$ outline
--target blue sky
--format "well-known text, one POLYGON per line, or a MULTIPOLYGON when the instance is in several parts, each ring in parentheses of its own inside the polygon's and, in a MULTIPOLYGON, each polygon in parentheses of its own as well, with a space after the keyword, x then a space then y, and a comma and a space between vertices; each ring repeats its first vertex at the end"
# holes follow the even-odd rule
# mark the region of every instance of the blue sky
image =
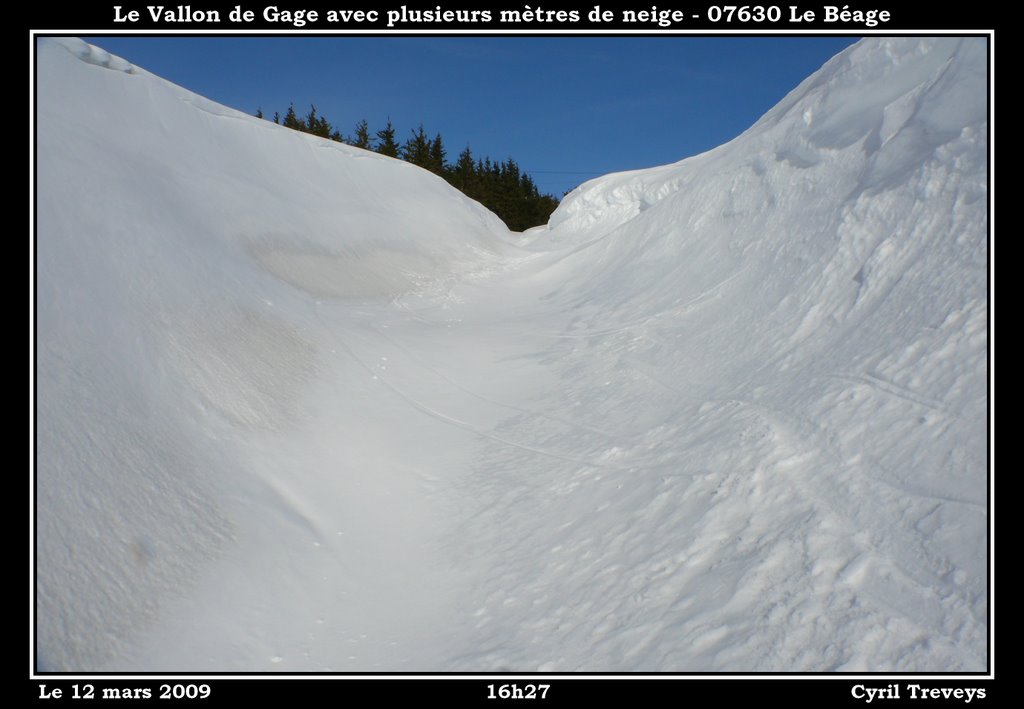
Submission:
POLYGON ((468 142, 475 156, 510 157, 534 177, 541 191, 557 195, 598 174, 665 164, 713 148, 741 133, 808 75, 857 39, 850 37, 687 37, 665 36, 454 37, 430 36, 322 37, 300 36, 272 37, 91 37, 86 39, 194 92, 246 112, 284 113, 290 102, 303 115, 311 102, 346 136, 363 117, 375 132, 391 117, 401 141, 422 123, 429 134, 441 133, 452 161, 468 142))

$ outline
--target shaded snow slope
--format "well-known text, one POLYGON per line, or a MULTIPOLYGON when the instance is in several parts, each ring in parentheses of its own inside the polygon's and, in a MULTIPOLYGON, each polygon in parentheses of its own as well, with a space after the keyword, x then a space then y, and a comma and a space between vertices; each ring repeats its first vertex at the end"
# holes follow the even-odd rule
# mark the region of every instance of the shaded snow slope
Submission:
POLYGON ((867 39, 833 59, 735 141, 674 165, 594 179, 566 198, 546 229, 529 233, 530 251, 516 248, 497 218, 432 176, 403 163, 282 129, 211 103, 75 40, 42 41, 38 61, 38 656, 41 669, 282 670, 978 671, 986 665, 986 258, 986 47, 983 39, 867 39))
MULTIPOLYGON (((38 54, 38 464, 39 654, 44 668, 96 668, 125 655, 125 642, 160 615, 167 601, 194 587, 201 572, 267 534, 266 569, 287 564, 289 536, 312 530, 302 501, 319 491, 304 489, 300 461, 284 455, 284 445, 313 424, 308 396, 341 383, 330 371, 346 339, 319 319, 318 308, 368 299, 386 303, 400 293, 491 267, 503 246, 497 238, 508 232, 496 217, 437 178, 404 162, 304 135, 211 103, 76 40, 41 41, 38 54), (239 515, 261 518, 255 531, 240 527, 239 515)), ((345 389, 340 404, 358 418, 360 393, 345 389)), ((278 604, 285 591, 275 588, 268 607, 278 604)))

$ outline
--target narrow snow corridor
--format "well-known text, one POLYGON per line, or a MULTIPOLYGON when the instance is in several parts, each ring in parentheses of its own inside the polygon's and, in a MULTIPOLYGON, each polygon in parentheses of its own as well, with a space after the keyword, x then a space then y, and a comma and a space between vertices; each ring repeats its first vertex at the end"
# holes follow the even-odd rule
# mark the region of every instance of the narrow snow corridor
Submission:
POLYGON ((547 227, 511 235, 494 215, 419 168, 348 146, 303 135, 214 104, 75 39, 40 39, 38 53, 36 589, 39 669, 55 671, 906 671, 981 671, 987 662, 987 58, 984 38, 866 39, 828 62, 740 137, 717 149, 664 167, 597 178, 567 196, 547 227))

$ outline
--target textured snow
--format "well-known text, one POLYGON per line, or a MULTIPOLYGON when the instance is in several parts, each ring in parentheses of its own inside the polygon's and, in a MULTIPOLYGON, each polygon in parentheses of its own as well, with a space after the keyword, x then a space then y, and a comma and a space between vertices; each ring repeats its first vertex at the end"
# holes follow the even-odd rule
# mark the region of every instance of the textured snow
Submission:
POLYGON ((212 103, 76 39, 40 40, 37 61, 37 656, 40 670, 285 671, 982 671, 987 663, 987 196, 986 44, 980 37, 864 39, 829 62, 732 143, 672 165, 598 178, 568 195, 547 226, 520 237, 441 180, 408 164, 285 129, 212 103))

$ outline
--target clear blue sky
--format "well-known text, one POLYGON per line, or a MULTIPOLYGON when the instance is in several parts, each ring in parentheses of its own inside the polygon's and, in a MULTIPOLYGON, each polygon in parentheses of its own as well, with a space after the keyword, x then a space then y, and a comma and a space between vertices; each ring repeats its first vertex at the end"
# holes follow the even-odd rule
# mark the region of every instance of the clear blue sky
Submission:
POLYGON ((476 157, 511 158, 534 177, 541 191, 558 195, 597 174, 667 164, 714 147, 740 134, 796 85, 834 55, 857 40, 851 37, 579 37, 299 37, 103 37, 85 39, 154 73, 209 98, 246 112, 284 113, 291 102, 302 116, 312 102, 346 136, 363 117, 374 133, 391 117, 402 142, 421 122, 430 136, 440 132, 452 161, 468 142, 476 157))

